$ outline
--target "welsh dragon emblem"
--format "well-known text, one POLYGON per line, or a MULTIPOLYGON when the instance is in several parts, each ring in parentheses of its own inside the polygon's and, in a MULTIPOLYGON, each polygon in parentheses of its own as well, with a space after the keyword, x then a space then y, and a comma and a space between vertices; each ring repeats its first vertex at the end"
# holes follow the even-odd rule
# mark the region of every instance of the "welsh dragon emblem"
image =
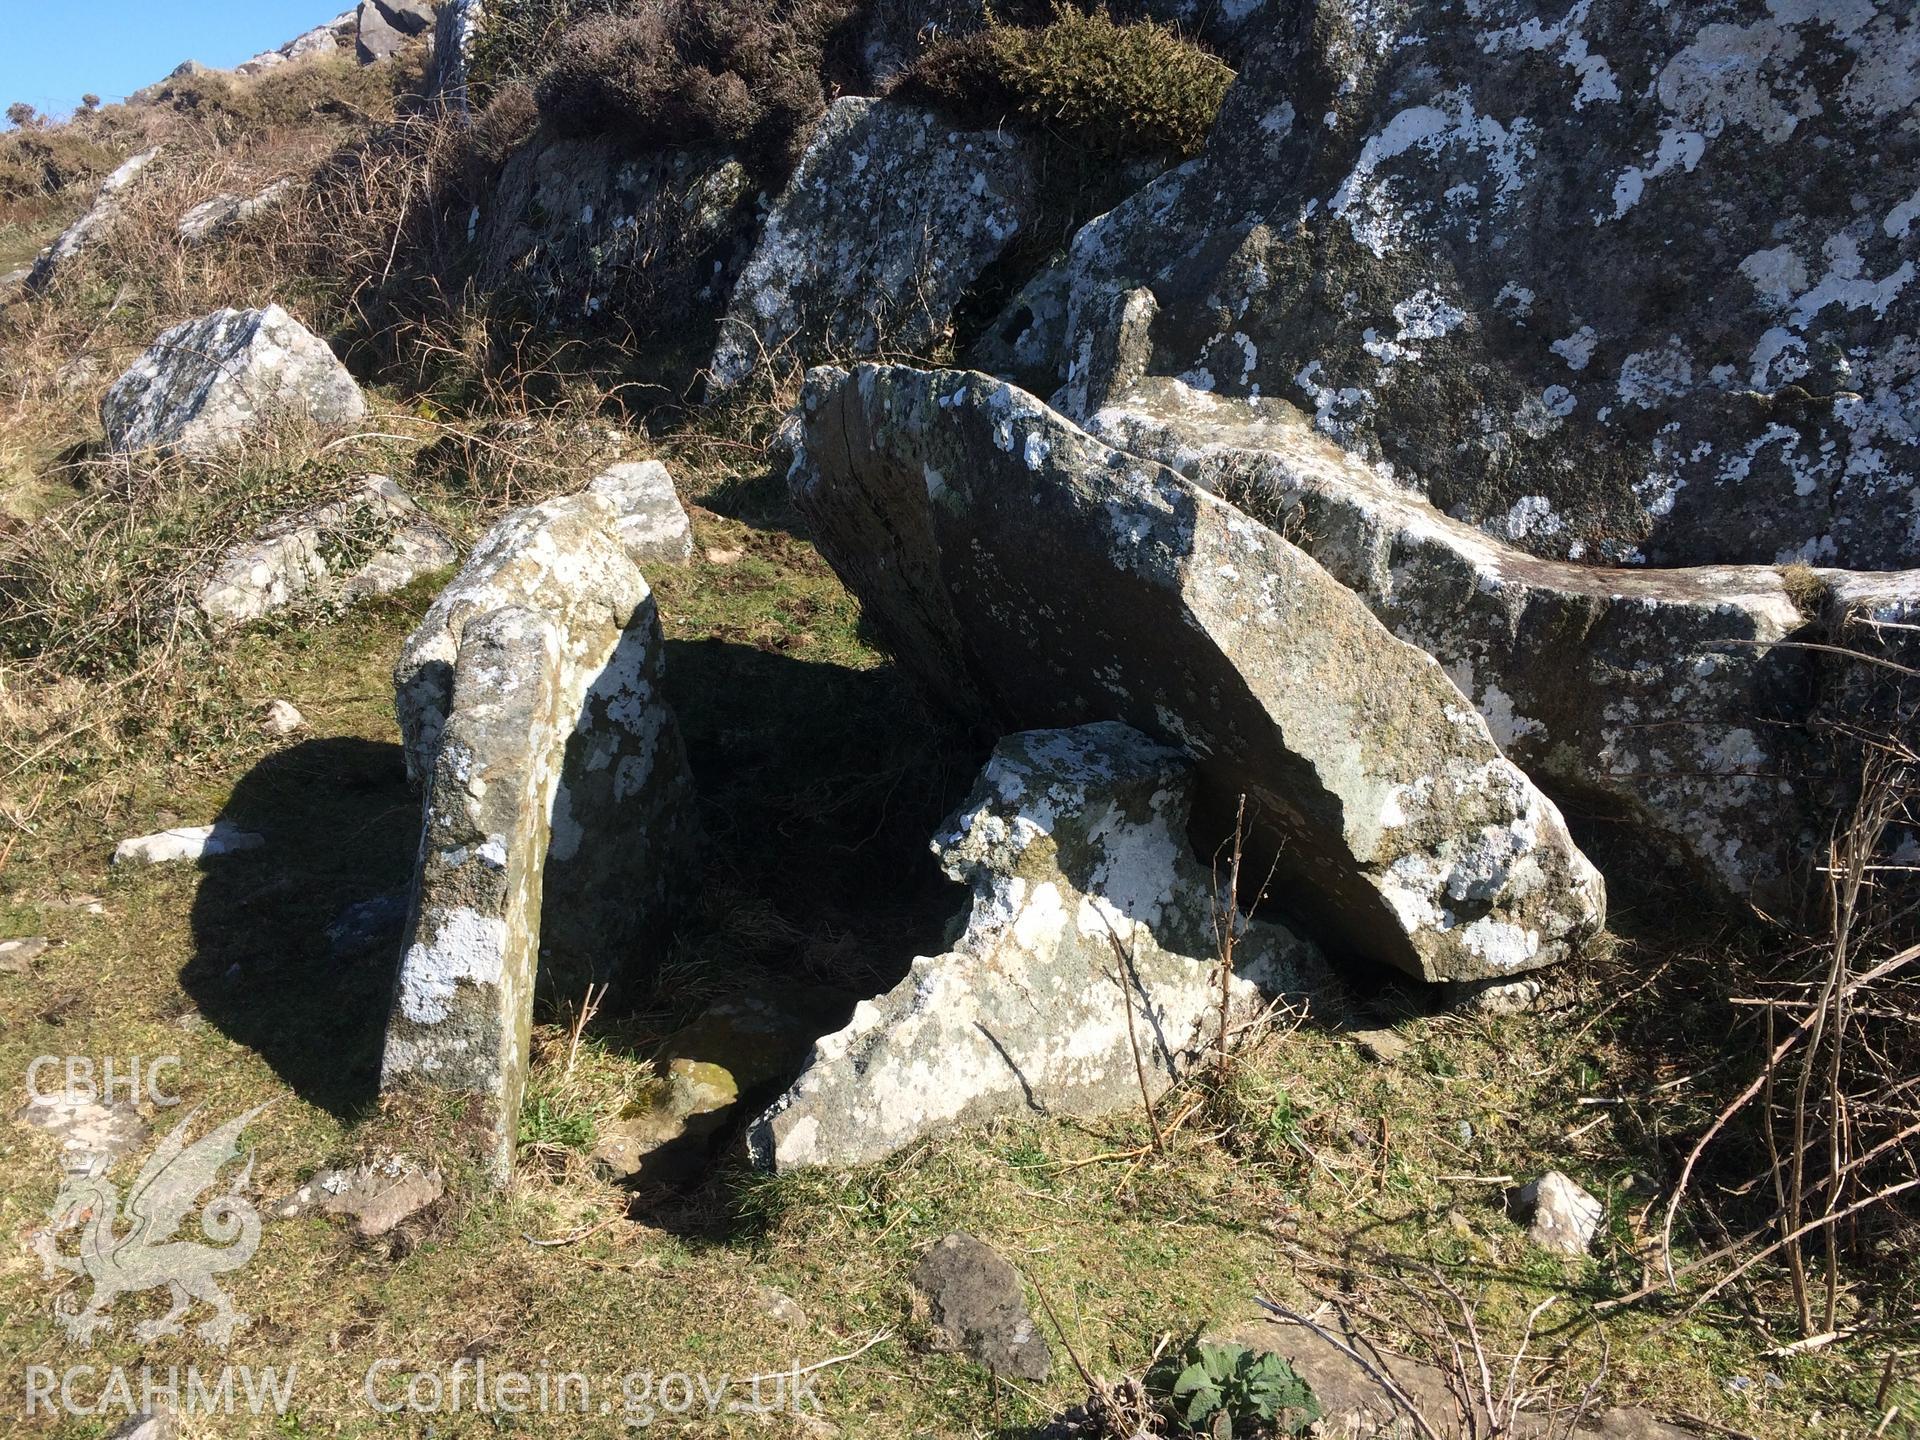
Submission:
POLYGON ((82 1343, 114 1323, 108 1312, 118 1296, 168 1286, 172 1304, 165 1316, 136 1325, 134 1333, 143 1342, 182 1333, 182 1319, 196 1299, 214 1307, 216 1313, 195 1327, 199 1337, 224 1347, 251 1320, 214 1281, 215 1275, 244 1266, 259 1246, 260 1216, 242 1193, 251 1175, 252 1156, 224 1191, 200 1208, 200 1229, 213 1244, 175 1238, 201 1194, 216 1184, 221 1168, 239 1155, 238 1136, 267 1106, 261 1105, 189 1144, 188 1130, 200 1110, 189 1111, 147 1160, 127 1197, 122 1216, 119 1189, 104 1177, 104 1163, 66 1179, 48 1212, 52 1223, 34 1243, 50 1277, 61 1271, 84 1274, 95 1286, 84 1310, 71 1293, 56 1299, 55 1314, 69 1335, 82 1343), (76 1228, 81 1230, 80 1249, 73 1255, 61 1253, 60 1236, 76 1228))

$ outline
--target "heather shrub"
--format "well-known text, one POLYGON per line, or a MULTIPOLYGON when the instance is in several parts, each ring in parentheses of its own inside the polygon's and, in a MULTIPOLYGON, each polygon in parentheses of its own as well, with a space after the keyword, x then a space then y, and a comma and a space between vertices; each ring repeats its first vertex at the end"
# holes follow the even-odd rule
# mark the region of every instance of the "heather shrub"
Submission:
POLYGON ((894 84, 893 95, 932 104, 974 124, 1022 118, 1091 149, 1118 154, 1150 152, 1194 153, 1200 148, 1218 112, 1234 73, 1223 61, 1170 26, 1151 21, 1117 21, 1103 11, 1085 12, 1058 5, 1049 23, 1028 28, 996 23, 970 35, 937 41, 894 84))
POLYGON ((510 81, 496 88, 487 102, 474 117, 469 138, 472 154, 485 167, 497 167, 523 142, 533 134, 540 121, 539 108, 531 87, 522 81, 510 81))
POLYGON ((854 0, 796 0, 769 6, 762 0, 657 0, 627 13, 594 15, 568 28, 534 90, 542 116, 563 134, 623 134, 640 144, 667 147, 713 142, 726 145, 757 171, 780 173, 791 167, 804 143, 807 127, 826 105, 826 50, 836 28, 856 11, 854 0))

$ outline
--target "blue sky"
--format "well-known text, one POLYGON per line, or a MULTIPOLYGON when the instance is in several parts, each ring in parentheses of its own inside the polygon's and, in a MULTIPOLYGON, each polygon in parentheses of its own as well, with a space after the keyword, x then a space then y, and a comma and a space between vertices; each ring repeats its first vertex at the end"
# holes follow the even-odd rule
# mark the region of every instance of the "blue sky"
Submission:
POLYGON ((22 99, 43 112, 64 114, 74 108, 83 94, 93 92, 110 102, 163 77, 183 60, 194 59, 214 67, 229 67, 331 19, 346 6, 346 0, 0 0, 0 108, 22 99))

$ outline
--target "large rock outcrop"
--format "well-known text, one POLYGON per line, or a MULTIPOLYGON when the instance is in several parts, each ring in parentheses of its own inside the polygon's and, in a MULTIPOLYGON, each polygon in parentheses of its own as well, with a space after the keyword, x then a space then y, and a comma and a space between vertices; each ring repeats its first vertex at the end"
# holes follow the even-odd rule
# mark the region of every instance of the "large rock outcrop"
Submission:
POLYGON ((127 453, 153 449, 204 456, 241 442, 277 420, 299 418, 325 426, 344 425, 365 416, 367 407, 362 391, 326 343, 275 303, 263 309, 218 311, 169 329, 118 379, 100 402, 108 450, 127 453))
POLYGON ((1170 469, 1105 447, 1019 389, 978 374, 868 366, 810 376, 792 494, 823 552, 862 601, 901 661, 943 703, 1015 730, 1117 718, 1196 754, 1216 815, 1243 792, 1287 904, 1332 944, 1432 980, 1496 980, 1569 956, 1604 922, 1603 882, 1569 837, 1559 812, 1498 749, 1483 720, 1430 657, 1391 635, 1358 598, 1294 545, 1170 469))
POLYGON ((1310 0, 1262 8, 1240 34, 1244 65, 1201 158, 1133 201, 1118 222, 1096 222, 994 329, 988 364, 1040 360, 1046 393, 1118 319, 1118 298, 1144 286, 1157 304, 1145 349, 1148 371, 1227 395, 1284 397, 1308 411, 1321 432, 1446 513, 1542 557, 1665 565, 1808 562, 1872 569, 1920 564, 1915 498, 1920 456, 1920 19, 1903 0, 1791 5, 1779 0, 1681 0, 1653 9, 1590 3, 1310 0))
POLYGON ((1396 635, 1435 656, 1464 695, 1474 701, 1507 756, 1590 814, 1630 821, 1667 850, 1689 858, 1731 895, 1779 904, 1812 844, 1813 812, 1803 729, 1822 668, 1817 652, 1777 647, 1810 624, 1780 571, 1771 567, 1597 568, 1538 558, 1441 513, 1317 434, 1307 415, 1281 399, 1217 397, 1170 379, 1150 379, 1115 397, 1089 421, 1090 432, 1119 449, 1167 464, 1286 534, 1363 599, 1396 635))
POLYGON ((1023 143, 1009 132, 958 130, 929 111, 891 102, 849 97, 835 102, 821 121, 787 188, 773 204, 758 244, 738 283, 709 372, 714 393, 735 387, 760 365, 784 353, 792 364, 823 357, 855 358, 891 352, 925 353, 945 331, 960 300, 1033 216, 1037 180, 1023 143))
MULTIPOLYGON (((1222 992, 1217 937, 1226 905, 1187 839, 1196 772, 1191 758, 1118 723, 1013 735, 999 744, 970 798, 933 844, 949 876, 972 887, 971 917, 951 953, 919 959, 891 992, 859 1005, 847 1027, 820 1040, 801 1079, 751 1129, 748 1142, 759 1164, 779 1170, 870 1162, 925 1135, 1007 1114, 1098 1114, 1138 1107, 1143 1083, 1157 1096, 1216 1042, 1222 992)), ((1280 924, 1252 919, 1238 934, 1228 1020, 1235 1026, 1275 995, 1300 996, 1327 983, 1318 950, 1280 924)))
POLYGON ((485 13, 484 0, 443 0, 437 11, 426 88, 428 95, 437 98, 456 116, 465 117, 470 113, 469 94, 471 63, 485 13))
POLYGON ((695 837, 692 787, 675 718, 659 692, 663 642, 652 592, 621 539, 618 489, 597 487, 515 512, 495 526, 409 639, 395 672, 396 702, 410 775, 426 785, 423 836, 403 960, 386 1040, 382 1088, 439 1087, 475 1095, 489 1167, 502 1178, 511 1164, 536 976, 562 994, 657 963, 687 880, 695 837))
POLYGON ((572 139, 538 136, 510 157, 487 205, 469 212, 468 223, 479 281, 487 290, 507 293, 549 324, 577 327, 645 325, 656 344, 673 340, 681 377, 706 361, 734 281, 748 253, 754 218, 755 190, 744 167, 725 153, 711 148, 642 152, 614 138, 572 139))

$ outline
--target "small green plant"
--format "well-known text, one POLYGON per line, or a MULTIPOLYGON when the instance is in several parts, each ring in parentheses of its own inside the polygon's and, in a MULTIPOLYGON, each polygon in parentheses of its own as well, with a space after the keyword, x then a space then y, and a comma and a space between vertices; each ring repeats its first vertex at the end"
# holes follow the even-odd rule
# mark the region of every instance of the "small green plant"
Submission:
POLYGON ((1300 1435, 1323 1413, 1307 1384, 1281 1356, 1232 1343, 1216 1344, 1195 1340, 1176 1356, 1170 1356, 1150 1370, 1146 1378, 1147 1390, 1181 1432, 1227 1440, 1236 1435, 1300 1435))
POLYGON ((592 1149, 597 1138, 592 1115, 543 1094, 529 1096, 522 1108, 519 1129, 520 1145, 587 1152, 592 1149))

